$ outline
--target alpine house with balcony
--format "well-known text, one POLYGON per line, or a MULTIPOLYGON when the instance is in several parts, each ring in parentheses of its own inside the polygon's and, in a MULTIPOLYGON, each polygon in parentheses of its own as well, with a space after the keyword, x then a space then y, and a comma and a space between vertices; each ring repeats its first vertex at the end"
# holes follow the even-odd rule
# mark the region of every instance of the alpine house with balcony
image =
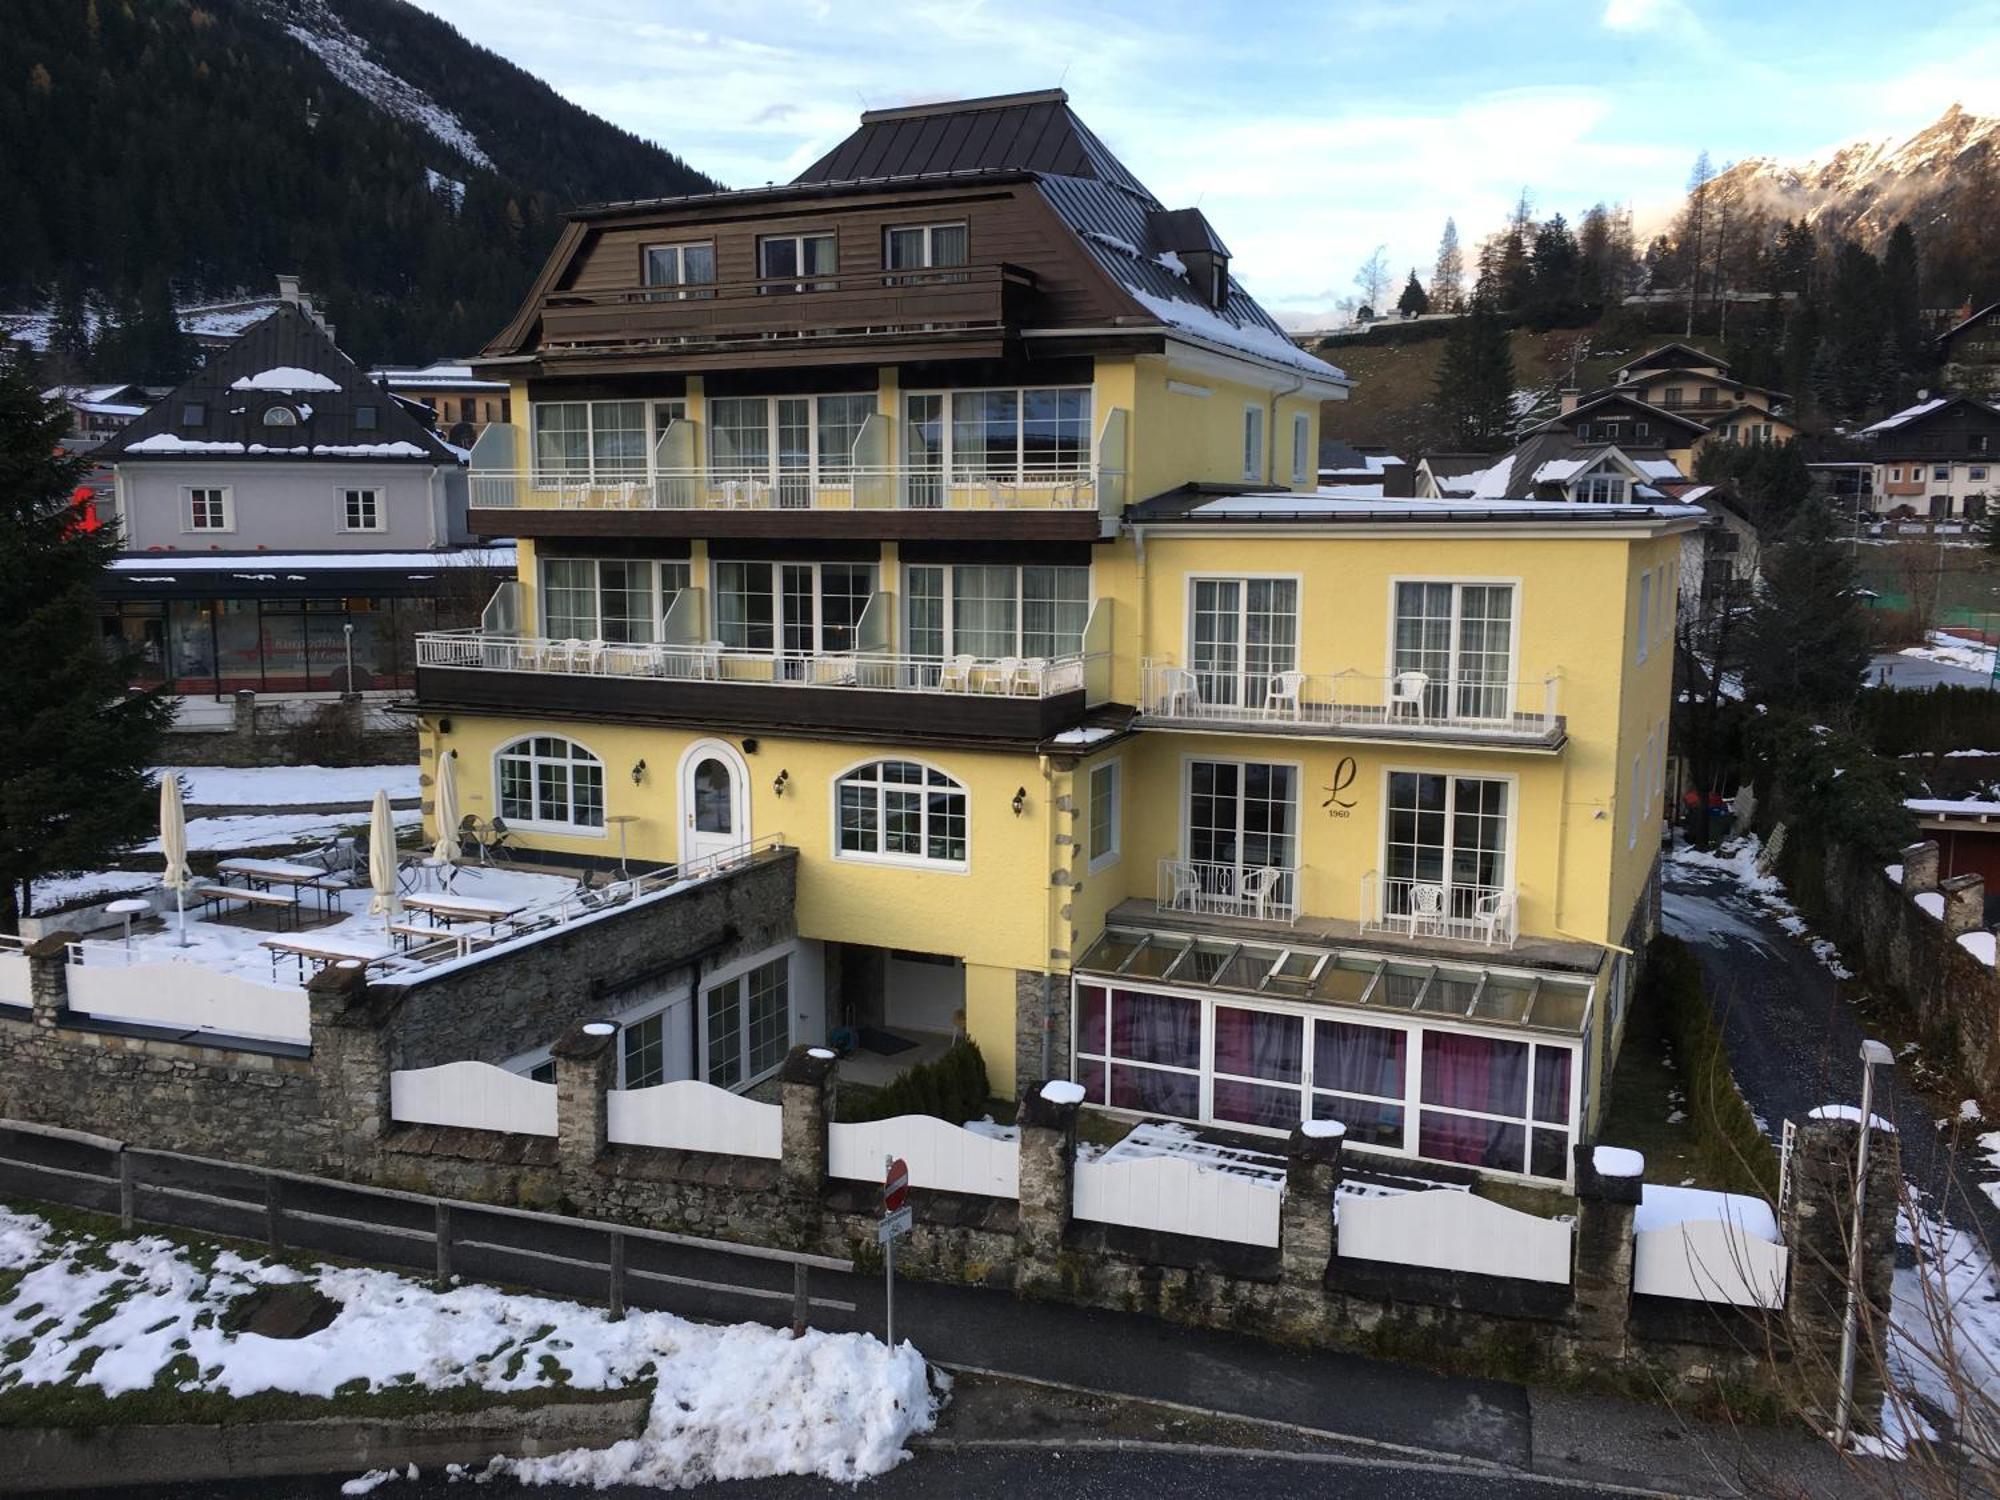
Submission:
POLYGON ((1656 503, 1577 508, 1522 499, 1368 502, 1315 491, 1321 405, 1347 395, 1342 373, 1297 349, 1235 279, 1224 240, 1197 210, 1166 210, 1052 92, 877 112, 793 184, 579 211, 519 313, 477 363, 511 385, 512 423, 487 428, 472 455, 473 527, 519 540, 519 571, 476 630, 424 638, 418 675, 424 756, 455 755, 462 811, 533 857, 583 866, 670 865, 777 837, 798 848, 797 949, 760 998, 692 977, 663 1049, 657 1002, 625 1007, 624 1084, 660 1082, 663 1064, 737 1087, 757 1083, 742 1036, 803 1042, 808 992, 862 1045, 914 1062, 969 1032, 1002 1094, 1030 1077, 1074 1077, 1096 1107, 1279 1135, 1308 1115, 1341 1119, 1359 1148, 1565 1181, 1573 1144, 1591 1135, 1636 946, 1651 928, 1679 535, 1700 513, 1656 503))

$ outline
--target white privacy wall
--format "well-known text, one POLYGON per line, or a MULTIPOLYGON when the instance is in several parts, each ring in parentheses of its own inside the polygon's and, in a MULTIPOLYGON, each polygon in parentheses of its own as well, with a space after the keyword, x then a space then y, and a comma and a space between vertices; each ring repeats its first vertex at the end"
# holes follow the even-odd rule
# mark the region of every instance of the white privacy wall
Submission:
POLYGON ((1635 1214, 1634 1293, 1767 1308, 1783 1307, 1790 1252, 1781 1242, 1775 1215, 1763 1199, 1713 1191, 1646 1184, 1643 1201, 1635 1214))
POLYGON ((0 1004, 27 1007, 31 1005, 29 962, 22 952, 11 949, 0 949, 0 1004))
POLYGON ((301 988, 258 983, 193 962, 96 963, 71 963, 66 974, 69 1008, 100 1019, 298 1044, 310 1043, 309 1011, 305 992, 301 988))
POLYGON ((1351 1197, 1339 1202, 1338 1256, 1403 1265, 1565 1284, 1571 1281, 1571 1225, 1525 1213, 1468 1193, 1445 1189, 1367 1198, 1351 1197))
POLYGON ((829 1173, 836 1178, 882 1183, 886 1159, 892 1156, 905 1160, 913 1187, 1015 1199, 1019 1194, 1019 1154, 1017 1142, 997 1140, 932 1117, 907 1115, 880 1121, 832 1124, 829 1128, 829 1173))
POLYGON ((557 1085, 534 1081, 489 1064, 473 1061, 459 1061, 427 1069, 394 1071, 391 1075, 391 1110, 395 1121, 549 1136, 557 1135, 557 1085))
POLYGON ((611 1143, 774 1159, 781 1156, 782 1110, 778 1105, 759 1103, 701 1081, 683 1080, 635 1090, 615 1090, 607 1096, 607 1138, 611 1143))
POLYGON ((1075 1218, 1165 1232, 1277 1248, 1283 1187, 1274 1182, 1201 1166, 1179 1157, 1162 1156, 1114 1161, 1077 1161, 1074 1176, 1073 1214, 1075 1218))

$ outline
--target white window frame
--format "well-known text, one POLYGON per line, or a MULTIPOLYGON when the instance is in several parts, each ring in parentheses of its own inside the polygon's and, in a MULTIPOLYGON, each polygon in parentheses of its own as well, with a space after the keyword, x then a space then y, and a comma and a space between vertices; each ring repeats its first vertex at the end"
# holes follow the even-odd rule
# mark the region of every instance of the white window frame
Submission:
POLYGON ((814 392, 793 394, 711 398, 707 407, 706 463, 711 476, 746 476, 776 486, 783 481, 801 480, 810 488, 851 482, 853 454, 851 449, 835 461, 823 450, 821 402, 828 399, 868 401, 870 409, 862 424, 879 415, 879 402, 874 392, 814 392), (761 465, 719 458, 716 451, 717 425, 714 415, 715 402, 724 400, 762 401, 764 405, 765 457, 761 465), (808 456, 805 468, 785 467, 780 450, 780 402, 796 400, 807 402, 808 456))
POLYGON ((970 261, 970 233, 968 220, 962 219, 945 221, 894 224, 884 227, 882 243, 882 266, 886 272, 901 272, 940 269, 953 270, 965 267, 970 261), (966 259, 941 266, 935 261, 935 235, 937 231, 955 229, 964 232, 966 259), (922 257, 917 265, 900 266, 891 264, 890 247, 896 234, 920 233, 922 237, 922 257))
MULTIPOLYGON (((870 574, 869 600, 882 593, 881 563, 856 560, 826 563, 780 558, 711 558, 709 564, 709 637, 721 639, 720 577, 723 567, 767 565, 770 569, 771 646, 768 652, 751 646, 724 646, 734 657, 796 661, 836 650, 858 650, 858 646, 822 647, 826 626, 825 605, 827 597, 823 571, 828 567, 865 568, 870 574), (790 619, 784 569, 795 567, 809 568, 812 576, 812 616, 810 622, 790 619), (808 628, 814 645, 804 652, 789 649, 785 644, 786 631, 794 626, 808 628)), ((861 620, 858 614, 855 622, 856 634, 861 620)))
MULTIPOLYGON (((942 574, 942 660, 963 654, 956 649, 958 590, 955 570, 964 566, 992 566, 1012 568, 1014 576, 1014 642, 1009 654, 1027 657, 1035 654, 1026 649, 1026 612, 1028 604, 1025 587, 1025 574, 1028 567, 1074 568, 1086 574, 1084 631, 1088 629, 1089 614, 1096 608, 1095 573, 1090 564, 1055 563, 1049 564, 920 562, 901 565, 903 598, 898 625, 905 654, 916 655, 912 646, 913 632, 910 621, 910 606, 914 599, 909 576, 918 570, 934 570, 942 574)), ((1081 631, 1075 653, 1052 653, 1052 660, 1083 651, 1081 631)), ((932 659, 925 653, 919 660, 932 659)))
POLYGON ((690 291, 689 288, 711 288, 717 283, 715 241, 711 238, 646 244, 641 247, 641 285, 648 289, 650 300, 673 300, 713 296, 713 292, 690 291), (686 274, 687 251, 701 249, 708 250, 710 275, 706 281, 689 279, 686 274), (671 251, 676 280, 668 281, 654 281, 651 276, 654 254, 671 251))
POLYGON ((1088 805, 1085 828, 1085 848, 1088 874, 1094 874, 1119 862, 1122 852, 1123 789, 1121 758, 1114 757, 1092 765, 1087 772, 1088 805), (1096 852, 1097 816, 1101 796, 1109 802, 1108 843, 1103 852, 1096 852), (1099 776, 1106 777, 1104 787, 1100 787, 1099 776))
POLYGON ((795 262, 802 268, 796 273, 799 278, 792 289, 796 291, 818 290, 828 284, 823 282, 808 282, 805 277, 837 276, 840 257, 838 233, 833 230, 800 231, 760 234, 755 238, 756 273, 758 282, 784 282, 788 277, 767 274, 765 263, 766 246, 781 242, 789 242, 793 245, 795 262), (833 242, 833 270, 810 272, 803 270, 803 242, 823 239, 833 242))
POLYGON ((552 480, 589 483, 649 482, 660 432, 655 426, 659 406, 664 402, 639 398, 614 400, 584 399, 531 402, 528 414, 526 440, 531 471, 552 480), (611 405, 637 405, 643 410, 644 451, 637 468, 598 466, 595 441, 597 408, 611 405), (585 462, 581 469, 545 467, 539 449, 539 413, 564 408, 584 409, 585 462))
POLYGON ((740 1094, 777 1074, 797 1032, 795 1003, 799 974, 794 959, 797 945, 789 945, 776 954, 762 954, 704 977, 695 1006, 696 1029, 693 1077, 740 1094), (753 977, 766 970, 783 967, 784 1041, 775 1061, 760 1071, 753 1071, 750 1036, 752 1022, 750 985, 753 977), (739 1076, 732 1082, 717 1084, 712 1082, 710 1060, 712 1037, 710 1010, 710 997, 733 985, 739 987, 735 1062, 739 1076))
POLYGON ((1509 589, 1510 608, 1507 669, 1504 679, 1504 712, 1496 717, 1507 718, 1513 713, 1521 665, 1524 583, 1521 576, 1397 575, 1388 580, 1383 680, 1385 684, 1397 674, 1397 646, 1398 594, 1401 585, 1450 585, 1453 590, 1449 635, 1447 686, 1451 696, 1448 704, 1454 717, 1476 720, 1476 716, 1457 713, 1458 692, 1472 680, 1464 676, 1462 636, 1464 617, 1464 591, 1470 587, 1509 589))
POLYGON ((1637 604, 1638 618, 1636 649, 1636 662, 1642 664, 1648 661, 1651 645, 1652 617, 1653 571, 1649 568, 1640 575, 1637 604))
POLYGON ((183 534, 206 534, 231 533, 236 530, 236 514, 234 504, 233 485, 183 486, 181 493, 181 530, 183 534), (220 525, 201 525, 195 506, 196 495, 219 497, 215 503, 221 518, 220 525))
POLYGON ((1310 417, 1304 413, 1295 413, 1293 417, 1292 440, 1292 483, 1305 484, 1311 476, 1310 464, 1310 417))
MULTIPOLYGON (((1238 840, 1244 838, 1242 772, 1252 765, 1287 769, 1291 772, 1293 865, 1284 868, 1291 884, 1291 901, 1297 906, 1301 894, 1298 887, 1306 869, 1305 852, 1305 762, 1252 754, 1217 753, 1184 754, 1181 761, 1180 792, 1176 813, 1177 859, 1185 863, 1195 863, 1192 849, 1191 805, 1193 793, 1193 769, 1196 764, 1233 765, 1239 770, 1238 815, 1238 840)), ((1239 860, 1239 869, 1260 868, 1239 860)))
POLYGON ((846 863, 869 864, 956 874, 969 874, 973 832, 972 794, 969 785, 944 767, 901 754, 877 754, 844 767, 831 778, 829 802, 830 844, 833 858, 846 863), (918 766, 926 773, 922 784, 903 784, 892 789, 917 791, 922 798, 917 836, 921 848, 928 849, 930 841, 930 812, 928 797, 932 791, 955 792, 963 802, 965 858, 958 860, 933 859, 923 852, 913 855, 887 851, 882 847, 886 834, 885 799, 891 786, 873 778, 869 779, 876 791, 875 847, 872 851, 843 849, 841 837, 841 787, 859 772, 891 760, 918 766), (931 788, 928 779, 933 772, 949 780, 950 788, 931 788))
MULTIPOLYGON (((1201 584, 1234 583, 1240 588, 1235 616, 1238 629, 1235 645, 1238 659, 1234 674, 1236 697, 1244 698, 1256 677, 1299 668, 1305 644, 1303 632, 1306 585, 1302 572, 1196 572, 1187 574, 1184 594, 1183 659, 1186 669, 1200 678, 1222 676, 1196 666, 1197 600, 1201 584), (1250 587, 1253 582, 1292 583, 1292 653, 1289 665, 1272 668, 1270 674, 1254 674, 1247 664, 1250 642, 1250 587)), ((1239 705, 1261 710, 1262 702, 1239 705)))
POLYGON ((935 475, 949 484, 990 480, 1000 483, 1035 484, 1062 482, 1065 475, 1095 475, 1098 431, 1096 393, 1092 385, 1059 384, 912 389, 900 392, 898 421, 900 456, 903 471, 912 476, 935 475), (955 396, 1011 394, 1016 402, 1015 455, 1011 469, 970 469, 961 465, 955 448, 953 406, 955 396), (1026 397, 1040 392, 1079 393, 1084 397, 1083 423, 1086 447, 1075 468, 1029 465, 1025 452, 1026 397), (909 404, 912 398, 939 398, 941 443, 936 463, 911 458, 909 404))
MULTIPOLYGON (((539 766, 559 762, 532 749, 537 739, 557 739, 586 755, 599 766, 601 786, 600 814, 609 814, 610 779, 606 760, 581 742, 564 735, 530 733, 505 742, 493 751, 491 770, 494 809, 510 827, 583 838, 602 839, 608 837, 609 821, 593 824, 545 819, 538 816, 518 817, 507 814, 503 805, 502 761, 511 758, 529 762, 530 806, 540 812, 540 781, 536 771, 539 766), (516 755, 517 745, 531 748, 516 755)), ((573 816, 576 805, 574 768, 577 758, 572 755, 561 762, 569 770, 566 802, 573 816)))
POLYGON ((1246 403, 1244 407, 1242 476, 1245 482, 1261 482, 1264 474, 1264 407, 1257 403, 1246 403))
POLYGON ((1448 873, 1444 882, 1449 888, 1449 864, 1457 847, 1451 842, 1452 822, 1456 814, 1455 782, 1461 779, 1505 783, 1507 812, 1505 821, 1502 876, 1499 889, 1517 893, 1516 868, 1519 852, 1521 813, 1520 779, 1517 774, 1462 767, 1400 763, 1383 766, 1380 777, 1378 802, 1380 807, 1375 853, 1378 869, 1387 880, 1392 785, 1395 775, 1441 776, 1454 785, 1447 787, 1445 864, 1448 873))
POLYGON ((340 507, 341 531, 348 533, 379 533, 387 530, 383 493, 379 486, 340 486, 338 492, 340 507), (368 524, 354 525, 357 497, 367 497, 364 503, 370 520, 368 524))
POLYGON ((691 561, 684 559, 579 557, 553 553, 538 556, 535 586, 535 602, 542 636, 559 639, 571 638, 569 633, 555 631, 548 607, 552 591, 547 578, 551 563, 590 565, 593 573, 592 588, 593 611, 592 632, 581 639, 609 640, 605 633, 603 566, 607 563, 644 564, 649 568, 650 632, 648 638, 633 644, 656 644, 660 639, 665 614, 678 594, 691 583, 691 561), (664 582, 669 569, 679 569, 684 582, 670 591, 664 582))

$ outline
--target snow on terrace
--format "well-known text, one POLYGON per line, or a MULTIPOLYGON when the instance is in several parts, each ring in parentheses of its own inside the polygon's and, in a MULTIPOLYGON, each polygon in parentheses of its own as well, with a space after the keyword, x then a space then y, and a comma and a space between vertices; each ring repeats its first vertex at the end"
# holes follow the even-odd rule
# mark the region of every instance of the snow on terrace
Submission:
POLYGON ((400 1275, 367 1268, 318 1265, 309 1273, 220 1249, 210 1263, 158 1236, 112 1239, 60 1232, 39 1217, 0 1210, 0 1272, 20 1276, 0 1314, 0 1389, 71 1382, 112 1395, 157 1388, 240 1397, 271 1390, 326 1398, 346 1388, 517 1391, 622 1389, 652 1379, 656 1390, 645 1431, 606 1448, 495 1462, 486 1471, 526 1482, 683 1488, 713 1480, 808 1474, 849 1483, 886 1472, 905 1458, 908 1439, 933 1427, 937 1410, 922 1355, 907 1341, 891 1350, 870 1335, 809 1331, 802 1337, 752 1324, 710 1327, 665 1313, 631 1310, 620 1320, 601 1309, 474 1284, 439 1290, 400 1275), (308 1283, 339 1308, 326 1328, 283 1341, 224 1328, 224 1314, 237 1299, 266 1287, 308 1283))
POLYGON ((308 24, 286 24, 286 32, 315 55, 340 82, 391 116, 416 125, 471 163, 492 171, 495 165, 470 129, 452 112, 444 108, 423 91, 369 58, 367 42, 350 31, 324 0, 295 0, 293 12, 308 24))

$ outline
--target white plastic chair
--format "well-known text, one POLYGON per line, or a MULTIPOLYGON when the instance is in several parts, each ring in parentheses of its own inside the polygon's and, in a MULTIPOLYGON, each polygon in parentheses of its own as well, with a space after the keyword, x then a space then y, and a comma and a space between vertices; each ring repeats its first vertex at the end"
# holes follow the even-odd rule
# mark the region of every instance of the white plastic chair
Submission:
POLYGON ((1024 658, 1017 663, 1013 677, 1009 681, 1008 692, 1013 694, 1025 689, 1035 696, 1042 696, 1048 664, 1045 658, 1024 658))
POLYGON ((1266 716, 1296 719, 1301 715, 1300 698, 1305 675, 1302 671, 1286 670, 1272 674, 1267 683, 1264 709, 1266 716))
POLYGON ((1193 865, 1186 863, 1176 863, 1171 868, 1172 889, 1170 910, 1194 912, 1200 910, 1200 882, 1198 873, 1193 865))
POLYGON ((1472 918, 1484 941, 1490 945, 1497 945, 1504 935, 1508 946, 1512 945, 1513 916, 1516 898, 1512 891, 1495 891, 1479 898, 1474 904, 1472 918))
POLYGON ((1284 871, 1277 867, 1256 867, 1241 871, 1238 880, 1238 898, 1240 907, 1258 919, 1266 919, 1284 871))
POLYGON ((972 654, 959 654, 953 656, 939 668, 938 689, 944 692, 968 693, 973 690, 973 681, 976 659, 972 654))
POLYGON ((1446 892, 1441 884, 1426 882, 1414 882, 1410 885, 1407 917, 1410 936, 1416 936, 1420 929, 1433 933, 1438 932, 1443 920, 1446 892))
POLYGON ((1389 716, 1393 719, 1406 710, 1412 717, 1420 719, 1425 716, 1425 696, 1430 678, 1427 673, 1412 670, 1398 673, 1391 679, 1390 688, 1389 716))
POLYGON ((1176 666, 1158 670, 1158 713, 1167 718, 1181 715, 1194 716, 1199 708, 1200 699, 1197 679, 1191 671, 1176 666))
POLYGON ((700 653, 700 674, 704 680, 719 680, 722 674, 721 664, 724 647, 720 640, 710 640, 703 643, 700 653))
POLYGON ((990 674, 989 683, 997 686, 997 691, 1003 694, 1011 694, 1015 680, 1021 665, 1021 658, 1014 656, 1003 656, 993 663, 989 670, 990 674))

